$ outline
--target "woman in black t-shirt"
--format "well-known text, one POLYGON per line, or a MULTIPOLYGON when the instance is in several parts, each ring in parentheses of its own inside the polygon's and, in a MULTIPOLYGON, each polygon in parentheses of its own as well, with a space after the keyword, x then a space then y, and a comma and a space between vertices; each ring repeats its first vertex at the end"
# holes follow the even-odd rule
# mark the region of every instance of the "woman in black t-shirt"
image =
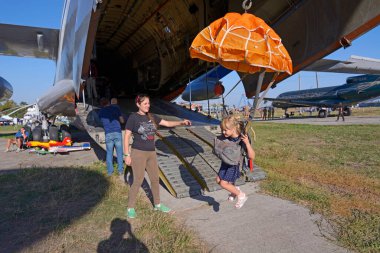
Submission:
POLYGON ((147 172, 150 180, 154 203, 154 209, 158 211, 167 212, 171 212, 171 209, 160 203, 159 190, 159 174, 155 148, 154 138, 158 125, 168 127, 173 127, 183 125, 191 125, 190 120, 176 121, 167 121, 155 115, 149 113, 150 105, 150 98, 146 95, 138 95, 135 101, 138 108, 138 112, 132 113, 129 117, 125 127, 124 150, 124 154, 125 164, 132 166, 133 176, 133 182, 129 192, 127 214, 128 218, 136 218, 135 205, 138 191, 141 186, 144 179, 145 169, 147 172), (133 140, 131 152, 129 152, 129 141, 132 134, 133 136, 133 140))

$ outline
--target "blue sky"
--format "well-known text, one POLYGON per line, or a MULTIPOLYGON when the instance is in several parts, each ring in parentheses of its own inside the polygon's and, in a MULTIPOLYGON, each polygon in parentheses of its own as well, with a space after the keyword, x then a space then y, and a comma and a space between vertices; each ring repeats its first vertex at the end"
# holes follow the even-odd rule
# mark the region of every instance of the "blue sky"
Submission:
MULTIPOLYGON (((27 58, 0 56, 0 75, 12 84, 14 91, 12 99, 18 102, 24 101, 29 103, 33 103, 49 87, 53 84, 55 69, 55 62, 50 60, 27 58)), ((60 28, 63 0, 27 0, 7 1, 3 0, 1 4, 0 13, 0 23, 4 23, 31 26, 36 26, 52 28, 60 28)), ((346 60, 352 55, 357 55, 372 58, 380 59, 380 26, 353 41, 352 46, 346 49, 342 49, 338 50, 326 58, 341 60, 346 60)), ((267 97, 274 97, 283 92, 298 89, 299 81, 299 74, 296 74, 277 85, 276 89, 271 89, 268 93, 267 97)), ((331 86, 345 83, 346 78, 353 75, 327 73, 318 73, 319 87, 331 86)), ((301 89, 316 88, 316 78, 314 72, 300 72, 301 89)), ((239 85, 226 99, 227 104, 243 105, 244 101, 242 97, 244 90, 242 85, 239 85)), ((231 88, 238 80, 237 75, 234 73, 222 79, 223 83, 226 88, 226 92, 229 92, 231 88)), ((220 99, 216 100, 211 100, 211 103, 221 103, 220 99)), ((207 102, 202 102, 202 104, 207 104, 207 102)))

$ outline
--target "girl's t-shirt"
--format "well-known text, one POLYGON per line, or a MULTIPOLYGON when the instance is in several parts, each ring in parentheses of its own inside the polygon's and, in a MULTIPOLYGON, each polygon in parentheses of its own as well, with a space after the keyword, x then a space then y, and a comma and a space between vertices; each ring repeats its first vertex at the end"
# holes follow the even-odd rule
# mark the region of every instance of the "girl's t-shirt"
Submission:
POLYGON ((162 119, 154 114, 150 114, 154 122, 146 115, 141 115, 137 113, 134 113, 129 116, 125 128, 131 131, 133 135, 133 139, 132 148, 144 151, 155 151, 155 147, 154 140, 156 129, 157 131, 155 124, 158 125, 162 119))

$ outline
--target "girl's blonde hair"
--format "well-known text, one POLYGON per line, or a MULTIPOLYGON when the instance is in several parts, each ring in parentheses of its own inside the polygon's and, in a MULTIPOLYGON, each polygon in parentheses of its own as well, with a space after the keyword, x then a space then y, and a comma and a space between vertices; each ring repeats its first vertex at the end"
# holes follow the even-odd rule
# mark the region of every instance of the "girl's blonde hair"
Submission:
POLYGON ((239 117, 238 117, 234 115, 229 115, 222 119, 220 126, 222 131, 226 129, 232 130, 234 127, 239 135, 243 133, 244 131, 244 126, 243 122, 239 121, 239 117))

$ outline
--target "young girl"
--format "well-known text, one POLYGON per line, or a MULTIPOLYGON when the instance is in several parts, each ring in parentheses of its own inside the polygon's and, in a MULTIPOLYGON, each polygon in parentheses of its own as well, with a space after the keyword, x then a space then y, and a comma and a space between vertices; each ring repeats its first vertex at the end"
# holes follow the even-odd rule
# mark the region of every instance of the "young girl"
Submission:
MULTIPOLYGON (((230 192, 229 200, 232 201, 237 197, 237 202, 234 206, 238 209, 243 206, 247 199, 247 195, 234 185, 236 181, 240 176, 240 164, 236 165, 230 165, 222 161, 222 163, 216 180, 219 185, 226 190, 230 192)), ((237 118, 233 115, 230 115, 223 119, 220 125, 221 126, 222 134, 221 138, 225 138, 223 141, 239 143, 246 152, 249 159, 253 160, 255 157, 255 153, 251 146, 248 136, 245 134, 243 134, 243 126, 239 122, 237 118)))

